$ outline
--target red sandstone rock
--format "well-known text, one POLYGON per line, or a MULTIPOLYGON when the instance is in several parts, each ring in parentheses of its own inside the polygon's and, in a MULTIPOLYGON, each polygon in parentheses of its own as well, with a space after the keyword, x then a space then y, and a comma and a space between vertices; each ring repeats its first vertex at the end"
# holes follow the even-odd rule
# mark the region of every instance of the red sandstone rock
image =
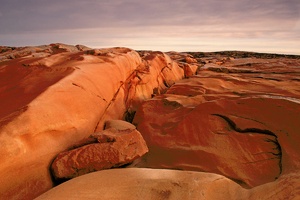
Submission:
POLYGON ((175 82, 184 78, 184 71, 177 63, 170 59, 170 57, 163 53, 159 52, 143 52, 142 58, 144 61, 142 65, 138 69, 136 74, 133 78, 132 76, 132 80, 127 87, 130 87, 129 100, 128 104, 130 105, 130 109, 135 110, 140 104, 143 100, 150 99, 154 95, 160 94, 165 92, 168 87, 172 86, 175 82))
POLYGON ((185 58, 185 62, 190 64, 199 62, 196 60, 196 59, 189 56, 188 56, 186 57, 185 58))
POLYGON ((42 58, 20 58, 0 63, 1 72, 0 87, 1 108, 0 113, 0 138, 1 144, 0 151, 1 157, 0 174, 3 184, 0 184, 0 192, 2 197, 8 199, 33 198, 52 187, 53 183, 49 171, 49 165, 57 154, 68 149, 94 132, 97 127, 102 130, 104 121, 112 118, 121 119, 126 109, 125 102, 117 102, 119 111, 113 107, 116 98, 124 99, 124 92, 120 93, 123 84, 141 62, 139 55, 134 51, 126 49, 127 53, 119 53, 120 49, 109 49, 113 57, 88 55, 84 52, 66 52, 58 53, 42 58), (109 117, 105 117, 108 111, 112 113, 109 117))
POLYGON ((188 78, 196 74, 197 71, 200 65, 198 64, 198 60, 193 57, 192 55, 184 53, 172 52, 168 52, 167 55, 169 55, 171 58, 172 59, 178 62, 178 65, 184 70, 184 74, 186 78, 188 78))
MULTIPOLYGON (((289 169, 299 169, 299 151, 295 141, 300 140, 297 133, 300 129, 299 124, 296 119, 300 119, 299 92, 300 85, 296 78, 299 73, 299 69, 287 64, 293 60, 276 64, 278 60, 261 61, 256 59, 248 60, 239 62, 239 66, 229 65, 222 70, 212 70, 208 68, 203 68, 198 75, 178 82, 169 89, 165 95, 158 96, 143 103, 142 107, 137 111, 134 121, 138 129, 143 135, 150 150, 144 161, 137 166, 146 167, 182 169, 205 171, 222 174, 241 184, 252 187, 276 180, 279 177, 290 172, 289 169), (250 70, 249 63, 253 66, 250 70), (285 65, 284 69, 279 65, 285 65)), ((214 66, 214 69, 220 69, 220 66, 214 66)))
MULTIPOLYGON (((141 110, 137 112, 134 122, 138 124, 138 129, 143 135, 149 147, 150 152, 145 158, 145 164, 140 166, 146 167, 163 168, 171 168, 212 172, 222 174, 241 183, 253 187, 277 179, 281 172, 281 147, 275 134, 275 129, 261 125, 270 122, 263 120, 258 120, 256 116, 246 111, 251 107, 255 115, 258 111, 252 108, 260 104, 265 107, 270 104, 272 105, 268 113, 263 113, 268 116, 274 112, 281 112, 289 106, 293 106, 293 104, 286 104, 277 100, 248 99, 236 101, 219 100, 219 101, 203 103, 193 108, 189 108, 175 101, 169 101, 167 97, 162 99, 155 99, 148 101, 144 104, 141 110), (279 104, 283 110, 276 109, 279 104), (228 106, 230 110, 225 110, 228 106)), ((300 117, 296 114, 299 110, 292 117, 300 117)))
POLYGON ((127 48, 117 48, 93 50, 80 46, 74 46, 59 44, 53 44, 37 47, 15 48, 4 48, 4 52, 0 54, 0 80, 0 152, 1 158, 0 173, 2 184, 0 184, 0 193, 3 198, 10 199, 26 198, 30 200, 53 186, 49 170, 49 166, 56 155, 86 140, 91 133, 103 131, 104 121, 112 119, 121 119, 129 113, 133 113, 140 102, 152 96, 156 92, 163 92, 176 81, 184 77, 184 73, 177 63, 170 59, 167 55, 160 52, 149 52, 147 56, 140 57, 139 53, 127 48))
POLYGON ((67 179, 76 177, 87 173, 124 165, 130 163, 148 152, 147 145, 140 134, 133 125, 125 122, 113 120, 114 121, 108 121, 108 127, 104 131, 92 135, 91 138, 96 140, 96 142, 68 151, 60 153, 55 159, 51 165, 51 169, 55 178, 58 179, 67 179))
MULTIPOLYGON (((157 131, 148 135, 147 141, 157 154, 152 154, 140 165, 213 171, 244 182, 250 186, 259 185, 245 193, 245 197, 266 198, 296 196, 298 192, 299 174, 298 120, 299 116, 299 60, 284 58, 268 59, 224 59, 224 55, 216 57, 212 55, 195 59, 201 63, 210 63, 201 69, 196 77, 186 69, 179 68, 187 54, 169 54, 175 61, 162 52, 138 52, 125 48, 119 48, 95 50, 89 50, 79 46, 74 47, 61 44, 54 44, 45 46, 22 48, 1 48, 5 51, 0 54, 0 103, 0 153, 1 157, 0 174, 1 178, 0 193, 2 199, 32 199, 52 187, 49 167, 56 154, 86 142, 90 133, 103 131, 104 122, 110 119, 132 118, 134 113, 143 101, 153 96, 157 96, 142 112, 154 113, 147 115, 138 110, 136 121, 146 116, 150 119, 148 124, 140 121, 139 128, 157 131), (173 85, 184 76, 190 78, 173 85), (219 61, 224 63, 220 66, 212 64, 219 61)), ((115 140, 109 136, 103 136, 100 141, 115 140)))
POLYGON ((185 77, 187 78, 191 77, 196 74, 197 70, 198 70, 198 66, 196 65, 191 65, 184 63, 182 68, 184 69, 185 77))

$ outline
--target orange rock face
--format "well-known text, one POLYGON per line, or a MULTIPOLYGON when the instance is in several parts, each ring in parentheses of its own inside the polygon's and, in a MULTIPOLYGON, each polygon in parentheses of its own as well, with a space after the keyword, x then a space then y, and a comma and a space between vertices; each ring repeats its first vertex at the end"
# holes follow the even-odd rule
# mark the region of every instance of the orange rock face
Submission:
POLYGON ((75 149, 58 154, 51 166, 52 173, 56 179, 69 179, 91 172, 121 166, 130 163, 148 152, 148 149, 144 140, 139 132, 128 123, 116 120, 107 122, 109 125, 113 124, 115 126, 110 127, 99 133, 95 133, 89 138, 88 143, 91 143, 75 149))
MULTIPOLYGON (((111 56, 91 55, 83 51, 71 52, 58 50, 46 57, 21 57, 0 63, 1 73, 0 88, 1 100, 0 139, 1 143, 0 152, 2 159, 0 167, 0 174, 2 178, 0 186, 1 197, 8 199, 30 199, 47 190, 53 185, 49 171, 49 165, 58 153, 64 151, 93 133, 98 125, 102 127, 101 120, 105 121, 110 118, 102 117, 113 103, 123 82, 134 72, 137 66, 141 63, 141 59, 137 53, 128 49, 110 49, 111 56)), ((125 103, 119 107, 125 109, 125 103)), ((124 113, 118 113, 120 118, 124 113)))
POLYGON ((154 98, 145 102, 137 112, 134 121, 138 129, 143 135, 150 149, 149 153, 139 165, 143 167, 185 169, 218 173, 226 176, 246 187, 253 187, 276 180, 283 175, 299 168, 299 148, 296 144, 300 139, 297 133, 300 129, 298 121, 300 114, 299 98, 300 94, 300 85, 297 77, 299 73, 299 60, 269 59, 237 59, 229 61, 223 66, 208 64, 201 68, 198 75, 178 82, 169 89, 166 94, 154 98))
POLYGON ((36 47, 16 48, 1 47, 0 61, 0 140, 1 144, 0 149, 1 160, 0 171, 1 179, 0 190, 1 197, 8 199, 31 199, 54 186, 49 172, 49 166, 58 153, 65 151, 86 140, 91 133, 101 132, 106 121, 112 119, 123 119, 132 120, 133 113, 142 101, 156 94, 162 93, 176 81, 184 78, 184 70, 164 53, 158 52, 151 52, 139 53, 127 48, 97 49, 93 50, 80 45, 74 46, 59 44, 53 44, 36 47))

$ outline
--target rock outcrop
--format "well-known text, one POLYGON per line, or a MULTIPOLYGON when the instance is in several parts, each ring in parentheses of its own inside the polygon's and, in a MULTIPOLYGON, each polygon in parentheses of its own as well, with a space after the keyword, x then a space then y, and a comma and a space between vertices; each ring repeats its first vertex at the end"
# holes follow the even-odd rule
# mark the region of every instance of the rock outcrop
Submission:
POLYGON ((170 59, 166 54, 159 52, 149 52, 140 54, 133 50, 126 48, 96 49, 92 50, 80 45, 74 46, 59 44, 53 44, 37 47, 15 48, 1 47, 0 77, 0 140, 1 144, 0 151, 1 158, 0 173, 1 178, 0 189, 1 197, 5 199, 31 199, 51 188, 53 184, 49 171, 49 166, 58 153, 65 151, 86 140, 91 133, 103 131, 104 124, 107 120, 127 118, 131 120, 136 108, 141 102, 157 93, 162 93, 176 81, 184 78, 184 70, 179 67, 177 63, 170 59))
POLYGON ((298 121, 300 117, 300 85, 297 77, 300 73, 298 60, 292 60, 275 59, 271 60, 261 59, 237 59, 228 61, 222 66, 211 64, 204 65, 196 76, 178 82, 169 89, 167 93, 146 101, 136 113, 133 123, 137 125, 137 129, 142 133, 151 151, 144 158, 144 162, 140 163, 139 167, 168 168, 212 172, 225 175, 245 187, 253 187, 274 181, 284 175, 299 169, 299 148, 296 144, 300 139, 298 133, 300 129, 298 121))
POLYGON ((85 198, 94 197, 100 193, 104 198, 143 199, 160 198, 178 199, 182 198, 211 199, 268 199, 272 198, 291 199, 299 197, 299 183, 300 155, 299 150, 300 86, 299 71, 300 61, 294 56, 268 56, 264 54, 218 53, 189 53, 137 51, 126 48, 94 49, 79 45, 52 44, 36 47, 14 48, 0 46, 0 153, 1 157, 0 174, 0 193, 2 199, 32 199, 52 188, 54 184, 49 169, 52 163, 52 169, 57 178, 71 178, 88 172, 122 165, 130 162, 147 151, 139 132, 141 133, 149 147, 148 153, 130 166, 203 171, 195 172, 156 169, 129 169, 107 170, 80 176, 59 186, 39 198, 67 199, 73 193, 85 198), (137 127, 116 121, 110 120, 123 119, 134 123, 137 127), (93 187, 94 183, 101 184, 101 187, 93 187))
POLYGON ((87 173, 121 166, 132 162, 149 151, 144 140, 139 132, 130 123, 118 120, 111 120, 106 123, 106 129, 99 133, 92 134, 86 142, 87 144, 81 147, 76 148, 72 150, 60 153, 55 159, 52 164, 51 167, 55 179, 70 179, 87 173))

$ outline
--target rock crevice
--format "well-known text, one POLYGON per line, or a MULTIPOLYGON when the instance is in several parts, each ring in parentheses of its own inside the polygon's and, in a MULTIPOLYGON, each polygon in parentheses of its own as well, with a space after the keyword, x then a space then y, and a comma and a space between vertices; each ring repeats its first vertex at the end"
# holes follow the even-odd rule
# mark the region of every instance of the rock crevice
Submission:
POLYGON ((139 53, 129 48, 91 49, 80 46, 57 44, 51 44, 37 47, 19 48, 5 48, 0 55, 0 108, 0 139, 1 143, 0 152, 2 160, 0 167, 0 175, 5 183, 0 185, 0 192, 5 199, 24 197, 30 200, 53 186, 48 169, 49 164, 57 154, 73 147, 88 143, 86 140, 91 133, 102 132, 106 120, 121 119, 128 113, 134 113, 143 101, 152 98, 155 89, 159 94, 176 81, 184 78, 184 71, 163 52, 143 52, 139 53), (34 190, 28 189, 36 186, 36 182, 40 182, 39 188, 34 190), (24 170, 26 166, 35 166, 39 167, 24 170), (169 83, 166 87, 163 82, 169 83), (19 170, 19 175, 14 173, 19 170), (163 69, 169 63, 168 68, 163 69))

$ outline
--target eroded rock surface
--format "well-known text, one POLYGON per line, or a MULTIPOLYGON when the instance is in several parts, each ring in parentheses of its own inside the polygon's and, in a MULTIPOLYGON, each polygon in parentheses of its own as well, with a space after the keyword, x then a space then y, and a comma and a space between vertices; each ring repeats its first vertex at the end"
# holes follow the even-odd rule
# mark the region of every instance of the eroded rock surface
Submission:
POLYGON ((283 175, 299 168, 299 148, 295 145, 300 138, 298 133, 300 129, 298 121, 300 117, 300 85, 297 78, 300 74, 299 60, 289 59, 222 59, 224 64, 220 65, 212 63, 207 64, 198 71, 198 75, 178 82, 169 89, 166 94, 154 98, 145 102, 137 112, 134 121, 138 129, 143 135, 150 149, 149 153, 138 166, 147 167, 180 169, 212 172, 225 175, 245 187, 252 187, 274 181, 283 175))
POLYGON ((58 179, 70 179, 90 172, 117 167, 130 163, 148 152, 148 149, 146 144, 140 133, 136 130, 134 126, 126 122, 118 120, 112 120, 107 122, 106 129, 99 133, 92 134, 88 140, 86 145, 76 148, 72 150, 60 153, 55 159, 51 165, 51 169, 55 178, 58 179))
MULTIPOLYGON (((137 52, 127 48, 92 49, 79 45, 50 44, 45 46, 20 48, 0 47, 0 143, 1 164, 0 169, 0 193, 2 199, 32 199, 51 188, 53 184, 49 170, 50 165, 57 154, 76 147, 82 148, 61 154, 62 162, 57 166, 58 172, 67 172, 62 177, 72 177, 102 168, 118 166, 97 162, 102 159, 116 161, 121 158, 126 163, 128 158, 114 150, 124 148, 123 143, 130 144, 131 139, 138 137, 133 130, 135 136, 128 134, 127 125, 108 123, 105 127, 110 132, 88 138, 91 133, 103 132, 105 122, 114 119, 126 119, 134 122, 149 146, 150 151, 136 166, 204 171, 217 173, 222 175, 193 172, 191 177, 188 172, 131 169, 130 173, 112 171, 98 172, 104 177, 112 177, 110 184, 117 187, 110 187, 108 194, 98 188, 107 198, 121 195, 128 198, 132 187, 138 188, 132 192, 142 194, 137 197, 169 198, 173 199, 193 197, 210 199, 238 199, 297 198, 299 194, 299 107, 299 68, 300 64, 298 57, 235 52, 211 53, 168 53, 144 51, 137 52), (120 177, 128 178, 128 187, 120 181, 120 177), (152 179, 165 173, 170 174, 163 179, 152 179), (151 185, 139 190, 141 185, 150 181, 151 185), (95 154, 94 160, 87 157, 90 153, 95 154), (103 144, 108 151, 103 153, 103 144), (117 126, 119 131, 112 131, 117 126), (252 188, 247 190, 240 186, 252 188), (148 173, 148 177, 140 179, 148 173), (190 193, 195 190, 200 193, 190 193), (70 169, 75 165, 75 170, 70 169), (198 177, 197 181, 192 177, 198 177)), ((76 185, 75 190, 91 196, 98 194, 85 192, 89 184, 87 180, 81 191, 76 185)), ((110 181, 110 179, 88 179, 93 182, 110 181)), ((122 151, 134 156, 132 149, 122 151)))
POLYGON ((0 171, 1 180, 0 189, 1 197, 7 199, 31 199, 54 186, 49 172, 49 166, 57 154, 67 150, 88 138, 91 133, 101 132, 106 121, 112 119, 120 119, 127 118, 130 122, 138 105, 144 100, 156 94, 165 92, 168 87, 184 77, 184 70, 164 53, 158 52, 137 53, 136 51, 126 48, 92 49, 79 45, 75 46, 60 44, 53 44, 36 47, 13 48, 1 47, 0 61, 0 140, 1 144, 0 149, 1 160, 0 171))

